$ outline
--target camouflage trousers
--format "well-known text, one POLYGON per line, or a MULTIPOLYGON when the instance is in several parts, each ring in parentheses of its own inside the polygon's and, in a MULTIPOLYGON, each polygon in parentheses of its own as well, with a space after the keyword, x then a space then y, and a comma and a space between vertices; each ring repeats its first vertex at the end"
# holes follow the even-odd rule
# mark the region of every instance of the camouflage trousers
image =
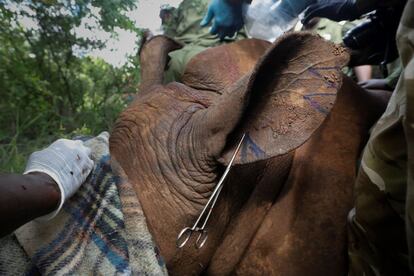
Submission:
POLYGON ((350 275, 408 275, 414 272, 414 183, 413 179, 414 135, 414 0, 409 0, 404 11, 397 34, 397 41, 403 69, 400 79, 385 112, 374 127, 370 138, 364 150, 360 168, 355 187, 355 208, 349 213, 349 245, 350 275))

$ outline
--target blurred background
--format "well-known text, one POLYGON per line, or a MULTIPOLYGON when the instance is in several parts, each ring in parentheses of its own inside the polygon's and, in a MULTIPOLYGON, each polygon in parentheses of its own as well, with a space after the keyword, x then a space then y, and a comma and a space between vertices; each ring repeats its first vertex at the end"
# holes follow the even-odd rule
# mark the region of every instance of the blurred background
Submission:
POLYGON ((0 173, 21 172, 30 153, 47 145, 61 137, 70 138, 77 135, 95 135, 105 130, 110 130, 119 113, 128 103, 136 91, 140 81, 140 66, 137 56, 143 30, 148 28, 154 33, 160 32, 161 21, 159 17, 160 6, 166 4, 177 6, 181 0, 78 0, 0 0, 0 173))

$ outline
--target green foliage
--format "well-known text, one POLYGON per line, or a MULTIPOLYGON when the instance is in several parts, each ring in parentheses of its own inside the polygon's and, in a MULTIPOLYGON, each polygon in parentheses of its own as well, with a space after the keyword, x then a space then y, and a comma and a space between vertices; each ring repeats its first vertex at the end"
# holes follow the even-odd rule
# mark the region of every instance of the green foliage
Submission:
POLYGON ((71 137, 76 134, 96 135, 105 130, 109 130, 120 111, 125 107, 130 93, 134 93, 139 81, 139 64, 134 56, 128 64, 120 68, 116 68, 99 59, 76 55, 75 51, 81 52, 101 48, 106 41, 93 40, 77 37, 73 29, 79 27, 84 17, 95 17, 99 23, 99 27, 116 35, 113 28, 118 27, 134 31, 140 34, 123 12, 134 7, 135 0, 72 0, 14 1, 14 9, 11 2, 0 0, 0 172, 21 172, 28 156, 33 151, 43 147, 60 137, 71 137), (19 23, 21 18, 29 19, 38 25, 34 28, 29 28, 19 23), (99 10, 98 14, 90 12, 94 9, 99 10))

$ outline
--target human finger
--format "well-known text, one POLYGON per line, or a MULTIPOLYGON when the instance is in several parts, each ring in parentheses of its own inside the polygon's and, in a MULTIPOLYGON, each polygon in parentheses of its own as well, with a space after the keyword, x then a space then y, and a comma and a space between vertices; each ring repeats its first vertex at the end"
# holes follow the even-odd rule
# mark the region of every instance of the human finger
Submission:
POLYGON ((214 13, 212 8, 210 7, 209 7, 207 12, 206 14, 200 23, 201 28, 202 27, 206 27, 205 26, 209 25, 214 17, 214 13))

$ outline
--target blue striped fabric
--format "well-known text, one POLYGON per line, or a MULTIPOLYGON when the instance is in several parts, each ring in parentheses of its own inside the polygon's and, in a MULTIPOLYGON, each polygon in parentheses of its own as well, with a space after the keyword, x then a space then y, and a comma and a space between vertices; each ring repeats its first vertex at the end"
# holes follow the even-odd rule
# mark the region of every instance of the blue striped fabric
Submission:
POLYGON ((129 183, 114 173, 110 165, 107 133, 85 142, 92 150, 95 163, 95 168, 81 188, 65 205, 63 209, 55 219, 47 222, 32 222, 23 227, 16 232, 17 239, 31 259, 31 268, 26 273, 31 274, 37 271, 46 275, 76 275, 95 274, 112 275, 116 274, 135 275, 166 275, 167 273, 164 263, 146 226, 144 214, 134 191, 129 183))

